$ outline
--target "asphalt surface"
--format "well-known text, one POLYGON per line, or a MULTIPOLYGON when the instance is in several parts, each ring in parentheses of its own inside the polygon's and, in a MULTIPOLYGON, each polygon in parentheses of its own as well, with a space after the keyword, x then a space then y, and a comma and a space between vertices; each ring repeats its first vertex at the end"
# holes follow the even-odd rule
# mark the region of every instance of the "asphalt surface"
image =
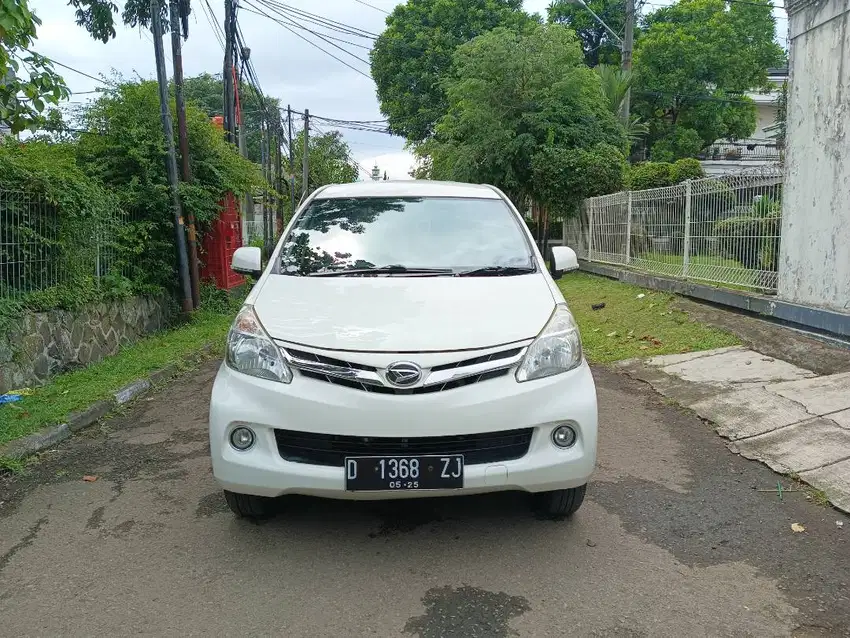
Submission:
POLYGON ((206 425, 207 400, 216 365, 210 363, 112 419, 62 444, 24 474, 0 480, 0 636, 418 636, 424 638, 498 636, 850 636, 850 520, 833 510, 816 505, 804 492, 770 493, 779 477, 760 464, 732 455, 710 427, 691 414, 666 403, 647 386, 604 368, 595 368, 600 400, 600 460, 584 506, 571 521, 536 520, 521 494, 374 504, 294 498, 280 515, 260 525, 234 519, 209 471, 206 425), (792 522, 805 526, 804 533, 792 532, 792 522))

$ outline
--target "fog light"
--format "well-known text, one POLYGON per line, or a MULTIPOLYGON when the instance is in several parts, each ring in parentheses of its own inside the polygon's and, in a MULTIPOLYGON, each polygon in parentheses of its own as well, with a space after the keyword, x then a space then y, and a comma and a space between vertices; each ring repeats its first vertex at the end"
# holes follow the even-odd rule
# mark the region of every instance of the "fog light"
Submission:
POLYGON ((555 445, 561 448, 569 448, 575 444, 577 437, 576 431, 571 427, 567 425, 561 425, 554 429, 552 433, 552 439, 555 445))
POLYGON ((247 450, 253 446, 255 440, 255 436, 252 430, 241 425, 233 430, 230 435, 230 442, 233 447, 239 451, 243 451, 247 450))

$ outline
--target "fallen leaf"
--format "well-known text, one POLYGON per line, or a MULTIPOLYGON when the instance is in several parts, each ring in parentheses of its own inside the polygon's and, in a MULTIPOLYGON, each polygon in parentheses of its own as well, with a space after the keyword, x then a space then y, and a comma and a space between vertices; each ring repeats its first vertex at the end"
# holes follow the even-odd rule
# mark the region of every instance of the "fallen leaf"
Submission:
POLYGON ((662 344, 663 343, 659 340, 655 338, 654 338, 650 340, 653 346, 660 347, 662 344))
POLYGON ((587 539, 586 543, 588 547, 596 547, 597 543, 591 540, 592 539, 587 539))
POLYGON ((643 299, 646 295, 643 293, 637 295, 637 299, 643 299))
POLYGON ((650 347, 646 345, 641 345, 640 348, 642 350, 646 350, 650 347))
POLYGON ((614 332, 609 333, 608 332, 607 337, 614 337, 618 334, 617 333, 615 330, 614 332))
POLYGON ((651 309, 654 308, 656 304, 654 302, 649 305, 650 310, 651 309))
POLYGON ((595 328, 594 327, 593 332, 599 332, 602 330, 599 328, 595 328))
POLYGON ((797 533, 801 533, 805 531, 805 527, 802 525, 798 523, 792 523, 791 528, 793 532, 797 533))
POLYGON ((94 475, 84 475, 82 479, 85 482, 94 482, 98 480, 98 476, 94 475))

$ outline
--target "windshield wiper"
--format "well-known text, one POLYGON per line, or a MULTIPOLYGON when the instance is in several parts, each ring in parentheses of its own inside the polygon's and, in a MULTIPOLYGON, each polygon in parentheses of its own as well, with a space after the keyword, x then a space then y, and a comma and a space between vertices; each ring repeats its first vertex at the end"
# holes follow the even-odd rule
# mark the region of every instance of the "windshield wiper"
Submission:
POLYGON ((449 268, 431 268, 409 267, 401 265, 395 264, 381 267, 347 269, 310 273, 310 276, 322 277, 339 276, 350 276, 373 275, 385 274, 440 275, 451 275, 453 271, 449 268))
POLYGON ((510 276, 526 274, 534 272, 535 268, 527 266, 487 266, 456 273, 456 276, 460 277, 473 276, 510 276))

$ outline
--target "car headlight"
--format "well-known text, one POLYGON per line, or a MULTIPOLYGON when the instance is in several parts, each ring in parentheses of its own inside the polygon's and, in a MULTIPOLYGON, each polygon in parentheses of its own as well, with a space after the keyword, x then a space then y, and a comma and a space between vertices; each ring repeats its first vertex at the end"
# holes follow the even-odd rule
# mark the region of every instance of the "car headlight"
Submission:
POLYGON ((226 362, 231 368, 245 374, 288 384, 292 381, 292 372, 285 360, 280 349, 268 335, 260 322, 252 306, 246 304, 238 314, 231 328, 227 339, 226 362))
POLYGON ((580 365, 582 360, 582 350, 579 329, 566 305, 559 303, 544 328, 529 348, 516 374, 517 381, 522 382, 538 379, 566 372, 580 365))

